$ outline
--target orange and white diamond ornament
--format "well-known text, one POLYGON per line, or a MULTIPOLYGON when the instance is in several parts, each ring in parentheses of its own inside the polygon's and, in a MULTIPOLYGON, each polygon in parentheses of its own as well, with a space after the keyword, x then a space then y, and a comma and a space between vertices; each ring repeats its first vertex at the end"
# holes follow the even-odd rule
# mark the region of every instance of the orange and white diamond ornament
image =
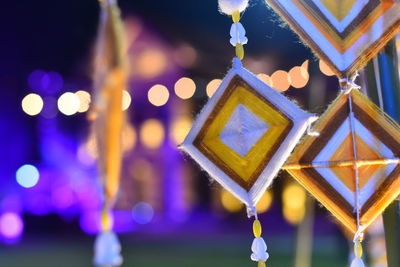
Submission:
POLYGON ((311 122, 317 118, 302 110, 277 91, 271 88, 243 67, 239 59, 235 57, 233 67, 228 73, 217 90, 198 116, 181 147, 188 154, 213 178, 245 204, 250 209, 254 209, 255 205, 270 184, 293 149, 311 122))
POLYGON ((317 137, 307 136, 296 149, 283 167, 338 219, 345 226, 354 233, 361 231, 370 225, 400 193, 400 154, 400 128, 392 119, 360 92, 356 89, 349 92, 342 92, 315 125, 315 130, 321 134, 317 137))
POLYGON ((356 70, 362 68, 371 58, 375 56, 384 45, 400 31, 400 2, 396 0, 283 0, 265 0, 290 26, 313 51, 330 66, 339 77, 342 78, 349 76, 356 70))

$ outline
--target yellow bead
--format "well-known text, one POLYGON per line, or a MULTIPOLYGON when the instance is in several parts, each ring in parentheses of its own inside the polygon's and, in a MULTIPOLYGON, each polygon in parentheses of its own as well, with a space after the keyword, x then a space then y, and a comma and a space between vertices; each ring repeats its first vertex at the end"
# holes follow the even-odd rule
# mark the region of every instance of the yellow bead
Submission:
POLYGON ((236 55, 241 61, 244 57, 244 49, 242 44, 238 43, 236 45, 236 55))
POLYGON ((104 209, 103 208, 101 215, 101 225, 102 231, 110 231, 112 227, 112 218, 108 210, 104 209))
POLYGON ((266 263, 264 261, 260 260, 259 262, 258 260, 258 267, 266 267, 266 263))
POLYGON ((233 22, 237 23, 238 22, 240 21, 240 11, 238 10, 232 13, 232 18, 233 22))
POLYGON ((359 242, 355 242, 354 247, 354 255, 359 258, 362 258, 363 252, 363 250, 361 242, 357 241, 359 242))
POLYGON ((255 237, 260 237, 262 233, 262 228, 261 224, 259 220, 255 220, 253 223, 253 232, 255 237))

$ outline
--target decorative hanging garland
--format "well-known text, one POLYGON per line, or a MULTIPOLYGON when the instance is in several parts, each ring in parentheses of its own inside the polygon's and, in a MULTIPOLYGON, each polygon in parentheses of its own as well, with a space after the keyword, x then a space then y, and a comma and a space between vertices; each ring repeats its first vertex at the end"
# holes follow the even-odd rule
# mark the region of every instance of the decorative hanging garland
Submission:
POLYGON ((361 244, 365 230, 400 193, 400 161, 399 157, 400 141, 400 127, 383 111, 357 90, 361 87, 355 84, 358 69, 363 67, 400 29, 400 3, 396 1, 363 0, 349 1, 332 1, 266 0, 316 54, 325 61, 337 74, 342 91, 315 125, 315 130, 320 133, 319 137, 307 136, 298 147, 283 167, 317 199, 344 225, 354 233, 354 258, 351 267, 363 267, 361 244))
POLYGON ((95 92, 94 103, 89 117, 94 120, 93 125, 93 132, 96 137, 98 153, 99 174, 104 194, 103 207, 101 213, 101 231, 96 240, 95 247, 94 264, 97 266, 120 266, 122 263, 121 246, 116 235, 112 230, 113 226, 113 220, 112 211, 118 191, 120 180, 121 158, 121 132, 124 121, 124 114, 122 108, 122 92, 127 86, 127 63, 125 59, 124 50, 123 26, 118 7, 115 0, 102 0, 101 7, 100 22, 97 41, 94 76, 94 88, 95 92))
POLYGON ((240 21, 240 12, 244 11, 248 4, 248 0, 219 0, 219 7, 222 12, 232 17, 233 22, 230 32, 231 37, 230 42, 235 47, 236 56, 233 60, 233 67, 224 78, 220 86, 199 114, 181 147, 188 154, 213 178, 247 206, 248 217, 254 216, 253 231, 255 237, 251 247, 252 251, 251 260, 258 262, 259 266, 265 266, 265 262, 268 258, 267 247, 261 235, 261 224, 257 216, 255 205, 266 190, 301 137, 316 117, 302 110, 278 92, 271 88, 242 66, 244 51, 243 45, 247 43, 246 32, 240 21))

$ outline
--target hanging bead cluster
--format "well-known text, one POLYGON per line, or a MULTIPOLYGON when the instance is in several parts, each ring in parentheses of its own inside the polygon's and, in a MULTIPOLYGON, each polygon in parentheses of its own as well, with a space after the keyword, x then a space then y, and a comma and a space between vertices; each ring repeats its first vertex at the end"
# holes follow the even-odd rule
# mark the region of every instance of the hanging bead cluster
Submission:
POLYGON ((253 223, 253 233, 255 238, 254 239, 251 248, 252 252, 251 257, 252 260, 258 262, 258 267, 266 267, 265 261, 269 258, 269 254, 267 252, 267 246, 264 240, 261 236, 262 232, 261 222, 257 219, 255 219, 253 223))
POLYGON ((248 40, 246 36, 246 32, 243 26, 240 22, 240 11, 238 10, 234 12, 233 12, 231 16, 232 16, 233 23, 231 27, 230 32, 231 37, 230 42, 232 46, 236 47, 236 55, 241 61, 244 57, 244 49, 243 44, 247 44, 248 40))

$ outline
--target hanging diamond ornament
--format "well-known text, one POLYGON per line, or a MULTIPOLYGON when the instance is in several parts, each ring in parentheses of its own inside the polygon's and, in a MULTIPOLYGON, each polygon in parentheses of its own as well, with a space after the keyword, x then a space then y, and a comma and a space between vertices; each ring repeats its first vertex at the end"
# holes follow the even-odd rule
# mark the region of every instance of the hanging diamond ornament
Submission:
POLYGON ((400 2, 397 0, 352 0, 348 1, 328 0, 265 0, 290 26, 313 51, 330 66, 340 78, 348 77, 357 70, 362 68, 370 59, 376 55, 391 38, 393 38, 400 29, 400 2))
POLYGON ((400 128, 392 119, 361 93, 356 89, 349 92, 343 91, 321 117, 315 125, 315 130, 321 133, 319 137, 307 136, 296 149, 283 168, 285 169, 300 183, 344 225, 354 233, 360 232, 371 224, 400 193, 400 168, 399 164, 400 138, 400 128))

